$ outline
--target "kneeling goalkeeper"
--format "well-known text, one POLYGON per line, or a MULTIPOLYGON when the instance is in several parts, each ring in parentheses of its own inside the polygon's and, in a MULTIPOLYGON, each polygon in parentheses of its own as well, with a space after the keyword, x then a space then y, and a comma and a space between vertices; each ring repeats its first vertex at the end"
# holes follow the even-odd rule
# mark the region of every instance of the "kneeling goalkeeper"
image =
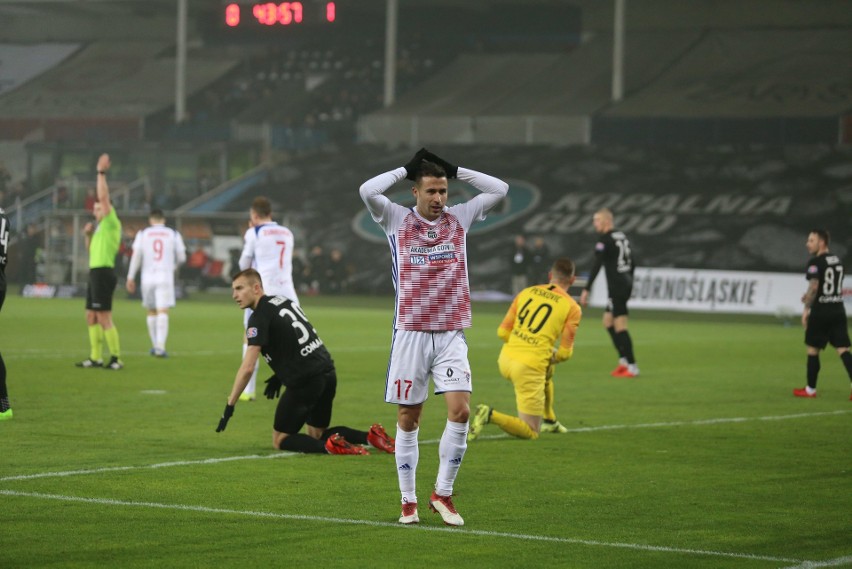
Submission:
POLYGON ((275 373, 267 382, 265 393, 268 399, 277 398, 283 385, 286 389, 280 397, 274 418, 273 447, 281 450, 306 453, 353 454, 370 454, 362 445, 368 444, 388 453, 395 453, 395 443, 380 424, 374 424, 368 432, 341 426, 329 428, 337 382, 335 366, 328 351, 300 307, 284 296, 265 296, 260 274, 255 269, 247 269, 234 276, 232 283, 232 297, 242 309, 251 308, 253 312, 246 327, 247 348, 241 365, 236 375, 231 393, 216 431, 223 432, 261 354, 275 373), (300 429, 307 424, 307 434, 299 434, 300 429))

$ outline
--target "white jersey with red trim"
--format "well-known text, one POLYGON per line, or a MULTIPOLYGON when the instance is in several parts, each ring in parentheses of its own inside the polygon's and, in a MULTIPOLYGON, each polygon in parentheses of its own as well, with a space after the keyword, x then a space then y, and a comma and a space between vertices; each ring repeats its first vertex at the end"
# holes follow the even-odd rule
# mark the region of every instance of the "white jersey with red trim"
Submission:
POLYGON ((186 248, 180 233, 173 229, 161 224, 155 224, 138 231, 132 245, 132 255, 127 277, 130 281, 134 279, 141 264, 141 277, 142 283, 147 285, 158 284, 166 284, 173 285, 175 271, 178 265, 186 261, 186 248))
POLYGON ((294 236, 289 229, 275 222, 267 222, 248 229, 244 236, 244 246, 239 262, 240 269, 255 268, 261 276, 264 292, 267 296, 284 296, 298 304, 298 300, 294 286, 292 275, 292 263, 294 244, 294 236))
POLYGON ((463 329, 471 326, 471 315, 466 246, 467 232, 474 222, 484 220, 486 213, 506 195, 509 186, 499 179, 469 169, 459 168, 458 178, 471 184, 482 192, 467 202, 446 208, 435 221, 427 221, 413 208, 407 208, 389 201, 382 193, 406 176, 405 168, 399 168, 366 181, 361 187, 360 193, 373 218, 385 230, 391 249, 396 296, 395 329, 421 331, 442 331, 463 329))

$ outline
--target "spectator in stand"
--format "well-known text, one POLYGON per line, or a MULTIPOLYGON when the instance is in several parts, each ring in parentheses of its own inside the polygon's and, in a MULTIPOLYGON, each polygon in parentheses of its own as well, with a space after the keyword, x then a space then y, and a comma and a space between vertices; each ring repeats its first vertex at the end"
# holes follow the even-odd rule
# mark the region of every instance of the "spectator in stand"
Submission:
POLYGON ((325 273, 326 275, 324 281, 328 288, 329 294, 341 294, 346 292, 346 286, 348 275, 348 269, 341 250, 337 248, 333 248, 330 252, 325 273))
POLYGON ((533 284, 538 283, 543 283, 549 281, 548 271, 551 264, 549 250, 542 237, 536 237, 533 242, 533 245, 530 251, 530 260, 528 277, 533 284))
POLYGON ((311 250, 308 259, 308 269, 307 280, 309 288, 316 293, 319 293, 323 287, 322 279, 325 278, 327 263, 323 247, 319 245, 315 245, 311 250))
POLYGON ((201 289, 203 289, 203 275, 205 267, 208 265, 209 257, 205 250, 199 246, 189 257, 185 265, 185 269, 184 269, 187 280, 193 282, 201 289))
POLYGON ((292 262, 292 271, 294 286, 297 292, 305 292, 307 288, 306 279, 306 273, 308 268, 305 262, 302 258, 302 253, 298 250, 294 250, 292 262))

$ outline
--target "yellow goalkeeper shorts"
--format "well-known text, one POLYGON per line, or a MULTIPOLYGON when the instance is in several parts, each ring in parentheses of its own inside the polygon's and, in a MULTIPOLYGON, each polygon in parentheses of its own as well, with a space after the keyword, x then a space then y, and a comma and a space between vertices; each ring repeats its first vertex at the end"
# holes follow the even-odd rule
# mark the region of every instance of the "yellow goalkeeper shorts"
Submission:
POLYGON ((516 404, 518 411, 529 415, 542 416, 544 412, 545 398, 545 373, 523 364, 501 354, 498 360, 499 371, 507 380, 511 381, 514 387, 516 398, 516 404))

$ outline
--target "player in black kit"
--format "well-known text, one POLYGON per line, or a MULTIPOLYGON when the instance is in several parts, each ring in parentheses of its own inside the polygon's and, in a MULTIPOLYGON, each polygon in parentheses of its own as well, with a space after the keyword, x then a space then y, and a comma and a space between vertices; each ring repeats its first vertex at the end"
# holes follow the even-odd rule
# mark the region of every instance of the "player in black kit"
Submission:
POLYGON ((232 282, 233 297, 242 309, 251 308, 253 312, 246 327, 247 348, 222 417, 216 430, 220 432, 224 430, 261 354, 275 373, 267 382, 265 393, 270 400, 278 396, 283 385, 286 389, 280 397, 274 419, 273 448, 294 452, 342 454, 370 454, 362 445, 369 444, 388 453, 395 453, 395 443, 380 424, 374 424, 368 432, 341 426, 329 428, 337 382, 336 371, 330 354, 300 307, 285 297, 264 295, 261 277, 255 269, 246 269, 235 275, 232 282), (300 429, 307 424, 307 434, 299 434, 300 429))
POLYGON ((584 289, 581 294, 580 303, 586 307, 592 285, 602 266, 604 267, 608 285, 608 302, 603 317, 603 324, 608 332, 619 355, 619 364, 610 374, 615 377, 635 377, 639 375, 639 371, 634 354, 632 340, 627 329, 628 325, 628 312, 627 303, 632 293, 633 277, 635 266, 629 241, 624 232, 614 230, 613 214, 607 207, 596 212, 593 217, 593 224, 596 231, 600 236, 595 246, 595 263, 584 289))
POLYGON ((844 365, 852 382, 852 356, 845 309, 843 301, 843 289, 844 267, 839 257, 829 252, 830 235, 826 229, 815 229, 809 233, 806 245, 808 252, 812 257, 807 264, 806 277, 809 283, 808 289, 801 299, 804 304, 802 323, 805 328, 805 342, 807 349, 807 387, 793 390, 794 396, 811 398, 816 397, 816 385, 820 367, 819 352, 830 343, 834 346, 844 365))
MULTIPOLYGON (((7 263, 9 234, 9 220, 2 208, 0 208, 0 311, 4 303, 7 289, 7 285, 5 275, 5 268, 7 263)), ((0 421, 5 420, 12 419, 13 413, 8 398, 8 394, 6 380, 7 373, 5 363, 0 352, 0 421)))

